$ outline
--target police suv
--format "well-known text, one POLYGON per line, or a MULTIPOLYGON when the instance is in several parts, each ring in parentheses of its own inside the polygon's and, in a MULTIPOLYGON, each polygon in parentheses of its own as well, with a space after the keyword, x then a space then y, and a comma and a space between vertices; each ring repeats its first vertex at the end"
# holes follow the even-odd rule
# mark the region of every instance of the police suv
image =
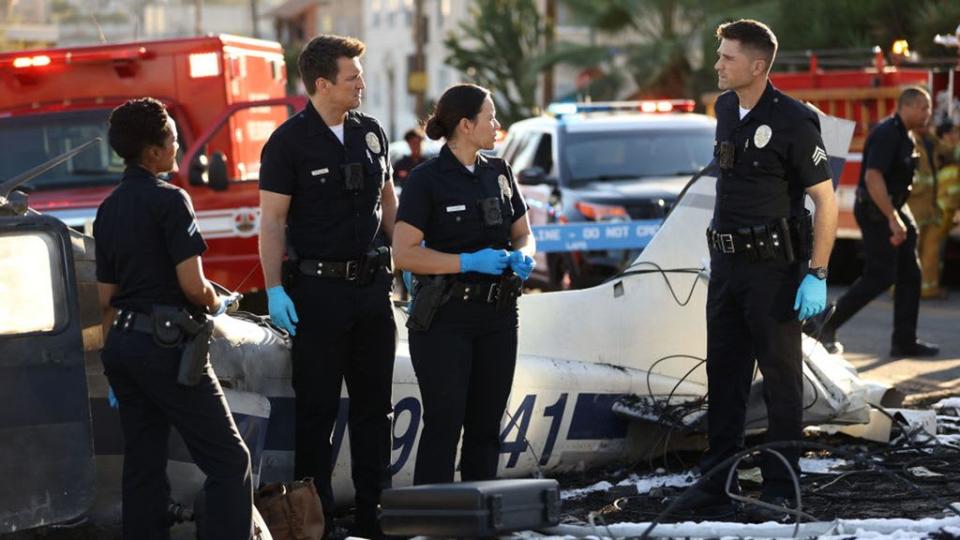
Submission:
MULTIPOLYGON (((500 154, 512 166, 527 202, 532 226, 569 223, 663 219, 688 180, 711 161, 714 143, 715 119, 693 112, 693 100, 659 100, 620 102, 563 103, 551 105, 548 114, 514 123, 510 128, 500 154)), ((537 254, 537 267, 532 279, 550 289, 591 287, 615 274, 635 259, 640 250, 591 250, 587 243, 587 251, 571 251, 537 254)))

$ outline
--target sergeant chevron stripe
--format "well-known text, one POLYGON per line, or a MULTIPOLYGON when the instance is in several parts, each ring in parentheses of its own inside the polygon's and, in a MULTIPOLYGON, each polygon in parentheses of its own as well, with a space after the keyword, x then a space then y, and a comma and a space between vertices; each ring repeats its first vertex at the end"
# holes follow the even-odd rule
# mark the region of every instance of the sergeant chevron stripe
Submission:
POLYGON ((819 147, 815 147, 815 150, 812 156, 812 160, 815 165, 819 165, 823 161, 827 160, 828 158, 827 154, 824 149, 819 147))

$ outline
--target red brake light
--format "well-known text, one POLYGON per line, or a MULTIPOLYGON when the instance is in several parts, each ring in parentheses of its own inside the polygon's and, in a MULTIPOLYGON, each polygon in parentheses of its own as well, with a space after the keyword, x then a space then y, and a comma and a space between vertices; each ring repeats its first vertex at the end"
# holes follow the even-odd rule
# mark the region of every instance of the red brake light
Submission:
POLYGON ((29 56, 22 57, 18 57, 13 60, 13 67, 18 68, 41 67, 50 65, 51 61, 50 57, 46 55, 36 55, 38 56, 27 57, 29 56))

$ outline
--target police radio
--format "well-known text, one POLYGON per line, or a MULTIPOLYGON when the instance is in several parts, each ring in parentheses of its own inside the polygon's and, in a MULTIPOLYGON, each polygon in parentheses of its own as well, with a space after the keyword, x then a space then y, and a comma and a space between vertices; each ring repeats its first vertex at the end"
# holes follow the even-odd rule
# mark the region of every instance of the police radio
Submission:
POLYGON ((485 226, 498 226, 503 224, 503 217, 499 197, 490 197, 479 201, 481 217, 485 226))
POLYGON ((345 191, 355 193, 362 191, 364 186, 363 164, 358 162, 353 163, 348 163, 341 166, 344 182, 344 187, 345 191))
POLYGON ((722 141, 719 146, 719 150, 717 156, 717 160, 721 169, 729 169, 733 168, 735 159, 735 147, 733 142, 729 141, 722 141))

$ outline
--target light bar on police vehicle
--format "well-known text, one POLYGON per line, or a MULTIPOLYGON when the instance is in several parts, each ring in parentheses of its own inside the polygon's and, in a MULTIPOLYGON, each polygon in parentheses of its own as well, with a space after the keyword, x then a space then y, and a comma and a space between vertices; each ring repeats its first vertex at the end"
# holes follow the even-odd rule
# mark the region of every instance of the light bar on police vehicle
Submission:
POLYGON ((671 100, 609 101, 602 102, 556 103, 551 104, 547 109, 549 113, 555 116, 559 116, 582 113, 611 112, 632 112, 655 113, 693 112, 695 105, 694 100, 684 99, 673 99, 671 100))

